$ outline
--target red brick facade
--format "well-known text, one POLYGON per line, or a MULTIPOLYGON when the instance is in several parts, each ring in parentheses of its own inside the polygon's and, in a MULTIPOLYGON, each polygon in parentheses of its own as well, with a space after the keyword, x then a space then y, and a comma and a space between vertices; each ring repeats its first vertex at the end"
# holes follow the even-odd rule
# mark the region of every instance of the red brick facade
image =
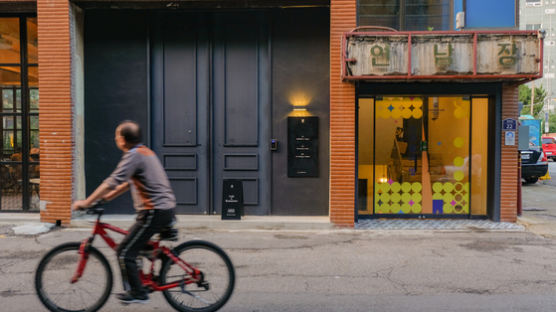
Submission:
POLYGON ((70 33, 69 0, 37 0, 37 7, 39 59, 39 84, 40 114, 39 119, 41 160, 40 169, 41 175, 40 198, 46 205, 45 210, 41 210, 41 220, 45 222, 55 222, 59 220, 63 223, 69 223, 71 216, 70 206, 72 199, 72 166, 73 148, 72 123, 71 70, 70 33))
POLYGON ((341 77, 341 48, 342 34, 351 30, 356 27, 356 0, 332 0, 330 8, 330 198, 330 218, 332 223, 342 226, 353 226, 355 210, 355 174, 356 170, 355 143, 355 89, 353 84, 342 82, 341 77))
MULTIPOLYGON (((501 183, 500 188, 500 221, 515 222, 517 218, 518 183, 521 183, 521 179, 518 175, 518 152, 517 145, 509 146, 504 146, 504 134, 501 133, 502 138, 501 155, 501 175, 500 179, 501 183)), ((502 94, 502 120, 508 118, 518 119, 519 115, 518 106, 518 85, 514 84, 504 84, 502 94)))

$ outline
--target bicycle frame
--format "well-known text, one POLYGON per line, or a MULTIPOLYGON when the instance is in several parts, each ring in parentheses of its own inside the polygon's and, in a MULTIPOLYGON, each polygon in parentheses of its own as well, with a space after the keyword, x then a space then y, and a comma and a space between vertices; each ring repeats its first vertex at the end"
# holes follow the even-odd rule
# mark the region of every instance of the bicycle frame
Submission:
MULTIPOLYGON (((147 244, 152 245, 154 252, 158 251, 164 254, 176 264, 184 270, 184 279, 181 281, 175 281, 160 285, 153 279, 154 261, 151 262, 150 272, 145 275, 140 267, 139 269, 140 278, 144 286, 149 287, 154 291, 162 291, 188 284, 202 282, 202 273, 197 269, 180 258, 175 256, 168 247, 160 245, 159 241, 150 240, 147 244)), ((107 244, 111 249, 116 250, 118 245, 109 235, 107 231, 112 231, 126 236, 129 232, 118 227, 99 221, 103 213, 99 213, 97 219, 93 228, 91 236, 83 240, 79 249, 80 259, 76 271, 71 279, 71 283, 76 283, 82 275, 85 269, 89 253, 88 251, 93 242, 96 235, 99 235, 107 244)))

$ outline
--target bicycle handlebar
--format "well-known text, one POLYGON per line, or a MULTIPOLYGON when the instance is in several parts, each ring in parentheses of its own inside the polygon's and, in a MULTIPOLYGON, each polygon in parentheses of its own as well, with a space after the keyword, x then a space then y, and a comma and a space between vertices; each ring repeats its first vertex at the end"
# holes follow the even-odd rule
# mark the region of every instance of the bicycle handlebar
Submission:
POLYGON ((107 203, 108 202, 104 200, 100 200, 93 204, 93 206, 87 209, 86 208, 86 213, 89 214, 97 214, 102 215, 104 211, 104 208, 100 207, 107 203))

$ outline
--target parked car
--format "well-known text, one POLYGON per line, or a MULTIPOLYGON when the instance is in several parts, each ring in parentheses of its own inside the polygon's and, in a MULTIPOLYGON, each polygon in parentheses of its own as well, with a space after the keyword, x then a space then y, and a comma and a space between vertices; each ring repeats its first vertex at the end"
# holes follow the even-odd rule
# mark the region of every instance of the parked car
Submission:
POLYGON ((521 175, 523 180, 527 183, 534 183, 538 181, 538 179, 546 174, 548 170, 548 161, 541 147, 535 146, 531 146, 529 149, 520 151, 521 161, 521 175))
POLYGON ((552 159, 554 161, 556 158, 556 141, 553 137, 547 136, 543 136, 542 139, 542 148, 544 152, 548 159, 552 159))

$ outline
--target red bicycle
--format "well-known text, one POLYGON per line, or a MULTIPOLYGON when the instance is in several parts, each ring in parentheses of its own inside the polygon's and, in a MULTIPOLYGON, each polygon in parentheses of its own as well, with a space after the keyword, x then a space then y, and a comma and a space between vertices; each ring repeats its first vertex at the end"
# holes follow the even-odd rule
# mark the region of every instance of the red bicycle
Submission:
MULTIPOLYGON (((138 258, 139 274, 144 286, 151 292, 162 291, 167 302, 178 311, 187 312, 210 312, 218 310, 228 301, 234 289, 235 273, 231 260, 221 248, 209 242, 198 240, 185 242, 172 249, 160 244, 164 240, 177 240, 177 231, 173 230, 169 235, 160 234, 158 238, 150 241, 138 258)), ((79 311, 88 312, 96 311, 104 305, 111 292, 113 281, 112 271, 106 257, 92 245, 97 234, 115 251, 117 245, 105 230, 113 231, 125 235, 127 231, 112 225, 100 222, 104 209, 98 206, 88 209, 87 214, 96 214, 97 218, 90 237, 80 242, 65 243, 50 250, 41 260, 35 273, 35 286, 39 299, 50 311, 57 312, 79 311)))

